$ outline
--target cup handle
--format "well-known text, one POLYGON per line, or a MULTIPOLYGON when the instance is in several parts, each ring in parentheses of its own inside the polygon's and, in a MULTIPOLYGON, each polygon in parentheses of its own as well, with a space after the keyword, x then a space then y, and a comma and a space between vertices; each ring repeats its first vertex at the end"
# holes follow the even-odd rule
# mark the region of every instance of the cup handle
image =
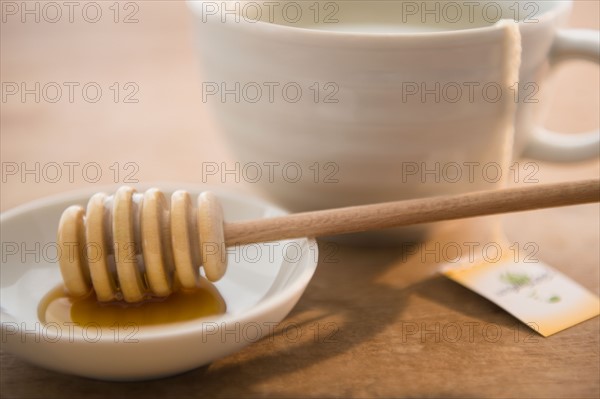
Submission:
MULTIPOLYGON (((566 134, 548 130, 540 126, 535 129, 529 142, 524 155, 536 159, 559 162, 568 162, 579 161, 600 156, 600 134, 599 130, 575 134, 566 134)), ((550 62, 552 69, 565 60, 578 59, 600 63, 600 32, 595 30, 573 29, 567 30, 559 30, 556 34, 550 56, 550 62)))

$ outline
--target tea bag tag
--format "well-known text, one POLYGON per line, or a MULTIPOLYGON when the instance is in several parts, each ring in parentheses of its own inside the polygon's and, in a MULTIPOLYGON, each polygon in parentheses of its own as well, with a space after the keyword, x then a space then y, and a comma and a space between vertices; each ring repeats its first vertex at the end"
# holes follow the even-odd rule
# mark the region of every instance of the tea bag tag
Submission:
POLYGON ((493 302, 523 322, 543 336, 547 337, 596 316, 600 313, 600 302, 599 298, 563 274, 557 271, 545 263, 537 260, 529 263, 523 259, 515 260, 511 255, 494 262, 483 261, 460 266, 454 265, 446 267, 441 271, 444 275, 493 302))

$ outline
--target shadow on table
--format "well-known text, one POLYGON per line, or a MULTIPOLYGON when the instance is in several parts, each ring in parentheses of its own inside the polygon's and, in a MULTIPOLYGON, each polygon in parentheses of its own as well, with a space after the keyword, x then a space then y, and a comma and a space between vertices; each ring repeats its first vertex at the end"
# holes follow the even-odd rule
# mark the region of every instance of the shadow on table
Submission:
POLYGON ((466 316, 466 319, 476 319, 488 324, 494 324, 501 327, 510 329, 523 323, 489 300, 443 276, 436 276, 411 288, 412 294, 426 298, 452 310, 454 313, 466 316))

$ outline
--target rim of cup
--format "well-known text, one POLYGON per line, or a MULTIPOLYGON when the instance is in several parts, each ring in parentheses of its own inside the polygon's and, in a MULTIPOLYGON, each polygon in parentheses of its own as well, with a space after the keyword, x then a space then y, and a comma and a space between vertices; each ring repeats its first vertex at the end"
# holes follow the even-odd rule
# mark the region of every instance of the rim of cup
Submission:
MULTIPOLYGON (((495 30, 506 21, 514 21, 521 26, 534 24, 508 18, 501 19, 489 25, 471 28, 413 32, 360 32, 317 29, 309 27, 288 25, 261 20, 254 20, 250 21, 246 18, 242 18, 239 22, 234 23, 228 22, 221 22, 222 25, 237 26, 251 29, 272 31, 278 35, 299 35, 312 36, 320 39, 331 38, 341 39, 345 38, 352 39, 362 38, 377 39, 388 38, 399 39, 406 38, 413 39, 450 36, 454 37, 472 35, 495 30)), ((531 2, 549 4, 551 8, 539 12, 536 16, 537 20, 535 24, 540 25, 554 19, 561 14, 572 9, 573 0, 555 0, 551 1, 545 0, 535 0, 531 2)), ((196 16, 202 15, 202 3, 215 2, 211 0, 186 0, 187 5, 196 16)), ((241 3, 259 3, 259 1, 245 0, 235 0, 241 3)), ((492 4, 494 0, 483 0, 492 4)))

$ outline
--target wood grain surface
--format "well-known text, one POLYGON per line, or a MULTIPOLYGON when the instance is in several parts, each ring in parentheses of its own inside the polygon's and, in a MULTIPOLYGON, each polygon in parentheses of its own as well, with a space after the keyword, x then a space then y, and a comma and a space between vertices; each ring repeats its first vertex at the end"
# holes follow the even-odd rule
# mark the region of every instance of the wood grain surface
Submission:
MULTIPOLYGON (((405 397, 597 398, 600 394, 600 322, 597 317, 545 339, 533 333, 512 316, 476 294, 437 274, 445 255, 432 247, 475 240, 483 245, 494 238, 459 220, 440 225, 435 234, 413 248, 367 248, 321 241, 318 271, 296 307, 278 328, 276 334, 212 364, 175 377, 142 383, 109 383, 63 375, 32 366, 2 351, 0 370, 0 391, 2 398, 239 397, 405 397)), ((165 181, 206 183, 254 192, 253 186, 201 175, 204 162, 235 162, 200 96, 201 72, 194 54, 191 20, 184 2, 140 1, 137 24, 115 23, 104 2, 105 17, 97 25, 83 21, 52 23, 1 22, 1 82, 65 82, 94 83, 102 87, 102 99, 92 104, 76 96, 73 101, 1 101, 1 156, 3 164, 47 165, 53 162, 62 165, 62 177, 55 182, 29 175, 8 176, 2 181, 0 199, 2 211, 34 199, 74 189, 127 182, 130 177, 143 182, 165 181), (97 182, 81 172, 84 167, 103 172, 97 182), (71 179, 65 163, 75 168, 71 179), (124 102, 126 95, 138 102, 124 102)), ((543 260, 598 295, 600 291, 600 211, 595 204, 517 213, 501 218, 508 239, 523 249, 519 254, 543 260)), ((573 61, 554 76, 556 93, 548 127, 575 132, 599 126, 599 76, 597 67, 573 61)), ((537 180, 543 183, 595 178, 600 174, 598 160, 566 165, 535 162, 537 180)), ((599 2, 576 0, 571 26, 599 29, 599 2)), ((522 159, 521 167, 532 160, 522 159)))

